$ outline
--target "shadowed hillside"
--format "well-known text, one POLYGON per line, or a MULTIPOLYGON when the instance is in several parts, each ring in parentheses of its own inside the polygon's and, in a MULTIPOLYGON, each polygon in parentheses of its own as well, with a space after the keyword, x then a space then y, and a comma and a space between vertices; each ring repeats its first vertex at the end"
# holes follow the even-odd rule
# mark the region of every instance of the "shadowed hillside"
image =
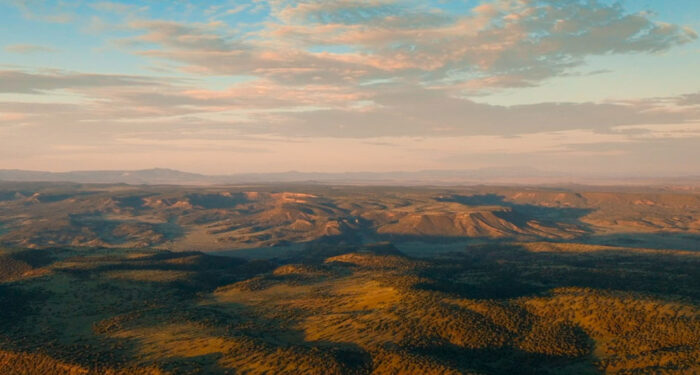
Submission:
POLYGON ((175 253, 149 250, 95 249, 91 250, 45 249, 39 258, 36 250, 6 250, 2 257, 8 276, 0 287, 3 309, 0 330, 0 358, 18 373, 38 374, 53 366, 74 375, 94 371, 102 373, 185 374, 193 373, 366 374, 424 373, 484 374, 653 373, 685 374, 700 368, 699 253, 542 242, 473 246, 427 259, 407 257, 389 243, 367 246, 314 245, 288 257, 265 261, 212 256, 196 252, 175 253))
POLYGON ((632 374, 689 374, 700 371, 700 254, 697 250, 697 195, 659 192, 576 193, 560 191, 481 188, 475 190, 431 189, 296 187, 200 188, 4 184, 0 213, 5 229, 0 256, 0 372, 11 374, 632 374), (664 231, 646 231, 649 226, 629 226, 636 220, 651 223, 664 231), (228 257, 200 251, 230 249, 228 257), (632 238, 635 246, 619 246, 632 238))

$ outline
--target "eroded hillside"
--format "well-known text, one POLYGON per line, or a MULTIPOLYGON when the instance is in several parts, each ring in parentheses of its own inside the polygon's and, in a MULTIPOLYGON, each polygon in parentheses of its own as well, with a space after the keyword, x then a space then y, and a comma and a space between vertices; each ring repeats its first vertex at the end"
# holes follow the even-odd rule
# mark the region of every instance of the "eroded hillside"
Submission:
POLYGON ((56 246, 93 247, 153 247, 166 249, 211 251, 292 245, 327 239, 349 243, 360 243, 388 239, 395 241, 414 241, 496 239, 529 241, 548 240, 570 240, 614 244, 649 246, 645 243, 624 243, 630 241, 664 242, 664 234, 674 233, 674 248, 696 248, 700 227, 700 195, 690 192, 651 191, 641 193, 627 191, 605 192, 521 188, 402 189, 393 188, 272 187, 268 186, 201 188, 151 187, 134 187, 123 185, 55 185, 4 183, 0 185, 0 244, 36 248, 56 246))

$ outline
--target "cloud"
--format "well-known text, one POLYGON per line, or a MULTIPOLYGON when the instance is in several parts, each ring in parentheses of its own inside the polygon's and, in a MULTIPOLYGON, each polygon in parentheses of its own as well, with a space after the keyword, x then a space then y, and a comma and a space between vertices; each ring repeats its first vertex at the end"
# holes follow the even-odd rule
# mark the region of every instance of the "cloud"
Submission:
POLYGON ((240 140, 232 139, 210 139, 192 138, 170 139, 132 138, 123 137, 115 139, 115 142, 120 145, 140 146, 166 148, 177 150, 224 150, 231 151, 235 150, 236 153, 261 153, 268 151, 262 148, 245 147, 240 140))
POLYGON ((688 94, 682 96, 678 98, 677 103, 680 105, 700 105, 700 92, 696 93, 688 94))
POLYGON ((73 21, 76 17, 75 11, 81 4, 81 2, 74 2, 33 0, 12 0, 6 2, 17 7, 24 17, 28 19, 43 22, 65 24, 73 21))
POLYGON ((256 80, 237 84, 227 89, 217 90, 202 88, 196 80, 155 79, 142 76, 112 75, 102 75, 56 71, 38 73, 12 70, 0 71, 1 88, 0 95, 25 94, 10 100, 0 98, 0 113, 5 113, 4 119, 13 118, 41 126, 46 122, 62 126, 66 123, 92 122, 100 121, 101 126, 107 127, 123 121, 143 121, 151 124, 155 122, 175 124, 180 121, 221 122, 232 124, 252 121, 251 116, 258 112, 270 114, 281 112, 289 113, 323 109, 350 109, 367 97, 367 93, 356 92, 335 86, 309 85, 289 88, 270 81, 256 80), (70 99, 67 104, 64 99, 70 99))
POLYGON ((294 2, 290 1, 272 2, 273 10, 274 15, 279 19, 289 22, 306 22, 326 24, 345 24, 349 25, 361 23, 380 22, 384 20, 389 16, 404 12, 405 7, 401 6, 397 1, 389 0, 336 0, 332 1, 308 1, 294 2))
POLYGON ((133 15, 138 13, 143 12, 148 9, 148 6, 139 6, 109 1, 102 1, 89 4, 90 7, 98 11, 105 12, 120 14, 125 15, 133 15))
POLYGON ((142 55, 184 63, 186 71, 221 75, 246 74, 274 80, 291 85, 311 80, 331 84, 357 84, 371 80, 396 79, 431 87, 451 87, 457 90, 477 91, 496 87, 518 87, 536 85, 546 79, 566 74, 584 63, 587 57, 608 54, 655 53, 695 40, 698 35, 690 28, 653 21, 647 13, 626 13, 621 5, 597 1, 561 0, 499 0, 481 5, 466 13, 453 15, 419 2, 379 0, 336 0, 332 1, 270 1, 271 18, 259 32, 228 36, 222 24, 184 24, 166 21, 148 21, 132 22, 129 27, 143 34, 123 40, 127 44, 151 43, 158 47, 136 51, 142 55), (340 47, 344 52, 332 52, 340 47))
POLYGON ((49 90, 72 89, 92 87, 100 88, 105 87, 132 86, 156 85, 158 80, 152 78, 139 76, 100 74, 78 73, 74 73, 59 71, 48 71, 41 73, 35 73, 16 70, 0 70, 0 81, 2 81, 2 85, 0 85, 0 93, 21 93, 40 94, 49 90))
POLYGON ((139 122, 145 126, 156 126, 199 123, 206 127, 225 123, 241 134, 271 134, 294 137, 370 138, 411 136, 428 137, 490 135, 509 136, 572 130, 588 130, 609 134, 615 127, 628 126, 629 133, 642 131, 637 126, 689 123, 700 119, 700 107, 693 105, 668 104, 687 102, 691 96, 593 103, 545 103, 505 107, 478 102, 464 97, 455 97, 451 89, 430 89, 420 85, 386 84, 379 86, 348 86, 311 83, 291 86, 267 78, 237 83, 225 89, 216 90, 204 88, 195 80, 166 81, 138 76, 106 75, 59 72, 34 73, 19 71, 0 71, 0 78, 3 82, 0 92, 48 95, 57 90, 75 95, 75 103, 52 103, 50 95, 43 103, 17 101, 0 103, 0 112, 11 113, 25 123, 41 124, 46 121, 57 124, 99 121, 104 127, 121 122, 139 122))
POLYGON ((250 7, 250 5, 246 4, 240 4, 232 8, 226 10, 225 13, 227 15, 231 15, 243 12, 244 11, 250 7))
POLYGON ((8 52, 20 54, 26 54, 47 53, 56 52, 57 50, 53 48, 39 45, 29 44, 11 44, 13 45, 8 45, 3 49, 8 52))
POLYGON ((276 122, 266 122, 264 118, 259 120, 257 131, 310 137, 319 136, 365 138, 380 136, 417 136, 482 135, 517 135, 540 132, 579 129, 590 129, 599 132, 609 132, 616 126, 640 124, 669 124, 696 120, 700 118, 700 109, 691 107, 668 110, 665 103, 670 99, 663 98, 623 103, 545 103, 504 107, 475 102, 469 99, 450 97, 449 91, 401 87, 377 94, 372 97, 372 105, 361 111, 349 109, 333 109, 293 113, 278 113, 276 122))
POLYGON ((686 122, 688 123, 672 124, 650 124, 646 125, 642 124, 616 127, 612 129, 615 132, 623 132, 628 133, 632 130, 632 138, 636 140, 676 139, 691 138, 689 139, 696 138, 700 139, 700 122, 686 122))

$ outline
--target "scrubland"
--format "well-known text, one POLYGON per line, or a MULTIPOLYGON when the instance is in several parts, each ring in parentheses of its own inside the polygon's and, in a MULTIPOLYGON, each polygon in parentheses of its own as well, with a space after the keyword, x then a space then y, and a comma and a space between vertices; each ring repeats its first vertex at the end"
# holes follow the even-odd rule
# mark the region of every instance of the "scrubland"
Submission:
POLYGON ((14 195, 0 204, 6 227, 0 259, 0 372, 10 374, 628 374, 690 374, 700 372, 700 256, 695 239, 697 196, 690 194, 671 199, 662 193, 621 193, 614 199, 595 193, 502 190, 489 195, 426 190, 388 191, 383 190, 288 192, 186 192, 174 187, 128 199, 121 194, 133 194, 132 187, 99 187, 105 191, 86 194, 99 214, 73 217, 89 206, 75 192, 35 203, 14 195), (184 252, 164 249, 203 227, 239 241, 243 234, 279 236, 298 247, 261 259, 217 255, 194 248, 184 252), (637 219, 664 227, 664 231, 627 232, 636 209, 637 219), (109 217, 116 225, 104 227, 94 217, 109 217), (148 204, 180 207, 153 211, 148 204), (401 251, 404 241, 411 241, 411 254, 401 251), (628 237, 604 237, 618 229, 628 237), (619 243, 637 238, 634 246, 619 243), (53 222, 65 213, 67 222, 53 222), (664 238, 676 238, 668 248, 664 238), (43 238, 40 228, 51 228, 43 238))

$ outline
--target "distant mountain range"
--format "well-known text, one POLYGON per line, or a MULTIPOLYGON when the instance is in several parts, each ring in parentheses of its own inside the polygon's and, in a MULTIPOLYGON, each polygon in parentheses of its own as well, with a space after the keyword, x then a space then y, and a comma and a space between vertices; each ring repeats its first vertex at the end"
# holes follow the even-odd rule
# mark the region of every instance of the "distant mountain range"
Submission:
POLYGON ((645 184, 700 185, 700 176, 660 177, 603 177, 597 176, 583 177, 555 172, 549 172, 527 167, 521 168, 490 168, 467 170, 425 170, 421 171, 323 173, 319 172, 302 172, 294 171, 274 173, 256 173, 221 175, 207 175, 162 168, 139 170, 108 170, 55 172, 0 169, 0 181, 27 182, 119 183, 138 185, 212 185, 235 184, 296 183, 391 185, 465 185, 488 184, 545 184, 603 184, 640 185, 645 184))
POLYGON ((45 182, 64 182, 87 183, 116 183, 156 185, 161 184, 193 184, 197 185, 208 184, 214 184, 218 182, 224 182, 217 177, 185 172, 170 169, 156 168, 155 169, 137 170, 132 171, 122 170, 87 171, 52 172, 40 171, 12 170, 0 170, 0 181, 45 182))

